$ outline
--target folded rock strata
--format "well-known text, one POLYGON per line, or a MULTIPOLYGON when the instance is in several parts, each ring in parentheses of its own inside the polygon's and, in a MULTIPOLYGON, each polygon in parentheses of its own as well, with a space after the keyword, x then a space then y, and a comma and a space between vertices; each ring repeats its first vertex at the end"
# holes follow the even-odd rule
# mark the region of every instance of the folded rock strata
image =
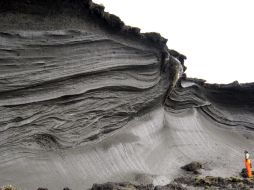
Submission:
POLYGON ((253 148, 253 84, 210 85, 201 80, 187 79, 181 77, 185 69, 184 62, 185 56, 167 48, 165 39, 156 33, 141 33, 138 28, 126 26, 119 18, 104 11, 104 7, 87 0, 65 0, 51 1, 31 0, 27 1, 3 0, 0 5, 0 185, 13 184, 24 189, 35 189, 39 187, 46 187, 50 189, 61 189, 66 186, 76 189, 90 188, 93 183, 104 183, 108 181, 133 181, 146 184, 164 185, 177 176, 182 174, 180 167, 192 161, 199 161, 206 166, 205 174, 227 176, 237 173, 242 167, 242 150, 253 148))

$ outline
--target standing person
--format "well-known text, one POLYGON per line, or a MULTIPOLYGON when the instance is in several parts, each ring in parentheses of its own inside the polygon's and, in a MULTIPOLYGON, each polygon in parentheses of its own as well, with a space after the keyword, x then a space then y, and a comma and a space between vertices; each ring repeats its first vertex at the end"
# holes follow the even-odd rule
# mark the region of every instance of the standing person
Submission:
POLYGON ((244 163, 246 168, 247 177, 249 178, 252 177, 252 171, 251 170, 252 166, 250 158, 249 160, 249 155, 248 151, 245 150, 244 152, 245 154, 245 159, 244 163))

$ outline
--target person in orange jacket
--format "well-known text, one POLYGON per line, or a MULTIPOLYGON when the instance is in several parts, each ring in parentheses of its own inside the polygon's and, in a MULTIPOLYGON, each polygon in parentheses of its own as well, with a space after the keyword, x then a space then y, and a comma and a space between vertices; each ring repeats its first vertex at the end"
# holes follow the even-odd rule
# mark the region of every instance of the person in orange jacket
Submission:
POLYGON ((251 170, 252 166, 250 158, 249 160, 249 155, 248 151, 245 150, 244 152, 245 154, 245 159, 244 163, 246 168, 247 176, 249 178, 253 177, 252 176, 252 171, 251 170))

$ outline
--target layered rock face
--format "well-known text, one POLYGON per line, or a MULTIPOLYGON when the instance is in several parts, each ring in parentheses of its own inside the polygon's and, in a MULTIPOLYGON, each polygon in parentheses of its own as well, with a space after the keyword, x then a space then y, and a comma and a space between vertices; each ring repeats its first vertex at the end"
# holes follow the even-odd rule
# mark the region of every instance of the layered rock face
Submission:
POLYGON ((253 108, 254 108, 252 95, 253 93, 253 84, 239 84, 236 82, 227 85, 209 84, 202 80, 192 79, 182 79, 173 90, 166 100, 165 107, 167 120, 167 124, 172 131, 174 138, 174 142, 184 156, 192 160, 200 160, 207 165, 204 172, 205 175, 220 176, 224 177, 227 176, 238 175, 244 165, 242 164, 244 150, 252 150, 253 144, 253 108))
POLYGON ((103 7, 86 0, 66 1, 61 0, 53 2, 36 0, 24 1, 5 0, 0 3, 0 185, 13 184, 24 189, 35 189, 40 186, 52 189, 60 189, 66 186, 76 189, 88 188, 94 183, 103 183, 109 181, 132 181, 140 183, 167 184, 175 177, 182 174, 180 167, 192 160, 207 163, 206 174, 211 175, 229 176, 235 174, 242 166, 242 150, 253 148, 253 129, 253 84, 224 86, 210 85, 200 81, 180 78, 183 67, 184 56, 166 47, 166 39, 155 33, 141 34, 138 28, 125 26, 119 18, 104 12, 103 7))
MULTIPOLYGON (((154 107, 160 107, 167 91, 176 75, 176 71, 169 71, 170 62, 164 68, 165 60, 168 55, 164 39, 157 34, 140 34, 138 29, 124 26, 118 17, 103 12, 103 8, 88 1, 78 1, 74 2, 62 1, 52 3, 35 1, 26 2, 8 1, 3 1, 1 8, 0 55, 0 158, 1 178, 1 183, 9 183, 16 184, 24 188, 34 188, 44 184, 54 188, 70 184, 78 189, 91 178, 95 181, 96 177, 94 173, 85 175, 89 179, 81 179, 84 174, 79 169, 90 172, 90 168, 83 167, 75 161, 66 161, 66 157, 72 156, 71 150, 87 149, 81 151, 84 156, 89 155, 87 151, 88 146, 112 135, 114 131, 123 127, 132 119, 154 107), (73 164, 73 168, 69 170, 65 166, 73 164), (31 180, 35 174, 39 178, 31 180), (59 171, 60 175, 52 174, 59 171), (81 181, 76 183, 75 178, 81 181), (68 178, 72 178, 69 183, 68 178)), ((82 163, 89 167, 97 167, 95 163, 90 163, 82 158, 82 163)), ((90 159, 96 159, 92 155, 90 159)))
POLYGON ((228 127, 235 130, 248 130, 252 131, 254 127, 253 124, 253 120, 252 116, 254 109, 253 99, 252 95, 254 92, 254 87, 253 83, 245 84, 240 84, 236 81, 230 84, 223 85, 213 84, 208 84, 204 82, 206 81, 195 79, 182 79, 178 84, 172 91, 168 97, 166 101, 166 105, 167 111, 174 113, 180 113, 184 111, 189 109, 194 108, 200 111, 207 117, 214 121, 215 123, 219 123, 228 127))
POLYGON ((161 58, 150 50, 133 47, 114 40, 104 36, 86 32, 82 30, 60 30, 56 31, 18 31, 1 33, 4 48, 2 52, 1 65, 1 91, 0 100, 2 116, 1 123, 2 132, 7 132, 1 142, 14 144, 25 147, 30 146, 35 142, 44 148, 66 148, 81 144, 99 137, 125 125, 137 112, 161 98, 167 87, 160 72, 161 58), (17 141, 16 137, 16 131, 21 138, 17 141))
POLYGON ((169 80, 165 73, 160 73, 163 62, 163 45, 161 48, 143 43, 135 41, 125 34, 120 35, 110 32, 95 22, 96 20, 91 17, 86 20, 76 16, 71 17, 67 14, 57 14, 53 16, 3 13, 5 17, 1 17, 4 30, 0 32, 1 44, 0 84, 1 128, 3 137, 1 140, 2 144, 9 144, 19 149, 33 147, 37 149, 47 149, 70 148, 84 144, 88 141, 97 139, 123 126, 140 111, 147 107, 158 104, 169 86, 169 80), (18 133, 19 139, 15 138, 18 133))

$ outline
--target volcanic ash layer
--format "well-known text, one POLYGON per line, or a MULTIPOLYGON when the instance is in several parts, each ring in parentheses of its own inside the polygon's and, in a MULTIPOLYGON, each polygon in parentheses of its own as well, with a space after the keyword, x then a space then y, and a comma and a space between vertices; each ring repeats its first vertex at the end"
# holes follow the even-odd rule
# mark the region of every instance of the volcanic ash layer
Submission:
POLYGON ((253 84, 210 85, 198 80, 179 78, 185 68, 183 64, 184 56, 166 47, 166 39, 155 33, 141 34, 138 28, 128 27, 117 17, 105 12, 103 7, 86 0, 64 1, 60 0, 55 2, 34 0, 27 1, 3 0, 0 5, 0 185, 12 184, 23 189, 35 189, 39 187, 46 187, 53 190, 61 189, 65 186, 75 189, 89 188, 95 183, 130 181, 137 183, 160 185, 168 184, 172 179, 184 174, 180 167, 192 161, 198 161, 205 165, 203 175, 228 176, 237 175, 242 168, 242 151, 246 149, 251 151, 253 146, 253 84))

